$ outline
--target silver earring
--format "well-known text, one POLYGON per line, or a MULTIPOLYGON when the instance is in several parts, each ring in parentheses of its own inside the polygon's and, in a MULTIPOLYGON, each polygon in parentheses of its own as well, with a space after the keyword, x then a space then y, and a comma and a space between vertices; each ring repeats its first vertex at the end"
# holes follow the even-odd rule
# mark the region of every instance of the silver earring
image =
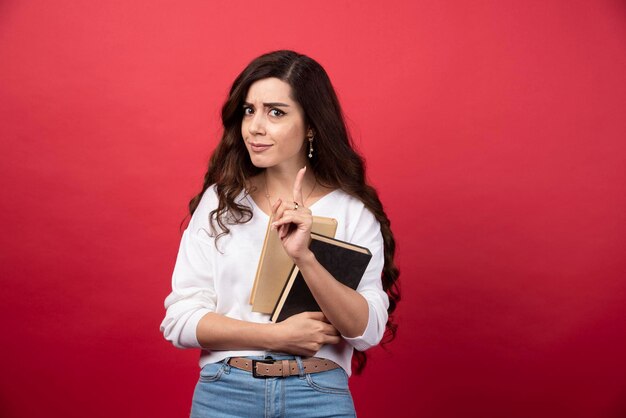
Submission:
POLYGON ((310 138, 309 139, 309 143, 310 147, 309 148, 309 152, 308 157, 311 158, 312 158, 313 154, 313 137, 312 137, 310 138))

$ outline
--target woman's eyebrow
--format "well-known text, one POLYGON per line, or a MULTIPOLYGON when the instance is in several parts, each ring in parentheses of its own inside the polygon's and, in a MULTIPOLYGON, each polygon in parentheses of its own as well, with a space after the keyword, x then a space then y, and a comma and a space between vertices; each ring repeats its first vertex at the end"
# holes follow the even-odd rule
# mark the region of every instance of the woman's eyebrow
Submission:
MULTIPOLYGON (((267 103, 263 103, 263 106, 266 107, 290 107, 290 105, 284 103, 278 102, 271 102, 267 103)), ((253 106, 251 103, 245 102, 244 101, 244 105, 249 106, 253 106)))

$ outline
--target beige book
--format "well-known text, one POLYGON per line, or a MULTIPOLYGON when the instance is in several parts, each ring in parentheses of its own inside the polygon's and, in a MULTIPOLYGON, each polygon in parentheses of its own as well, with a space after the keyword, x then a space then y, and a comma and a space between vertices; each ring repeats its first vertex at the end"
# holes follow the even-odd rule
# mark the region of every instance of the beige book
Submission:
MULTIPOLYGON (((274 218, 270 218, 268 225, 261 255, 249 301, 252 305, 252 311, 257 312, 271 314, 274 309, 292 269, 294 264, 283 248, 277 230, 270 229, 274 218)), ((332 218, 313 216, 312 232, 318 234, 330 237, 334 237, 336 232, 337 224, 337 220, 332 218)))

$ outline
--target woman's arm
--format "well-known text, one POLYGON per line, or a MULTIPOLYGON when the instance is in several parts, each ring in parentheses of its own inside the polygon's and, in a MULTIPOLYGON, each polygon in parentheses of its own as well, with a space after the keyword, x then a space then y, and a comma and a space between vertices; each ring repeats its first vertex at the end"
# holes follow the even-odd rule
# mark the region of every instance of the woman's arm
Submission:
POLYGON ((338 344, 341 339, 336 328, 327 322, 321 312, 306 312, 293 316, 280 323, 257 323, 238 320, 214 313, 208 313, 201 318, 196 329, 197 339, 201 346, 208 349, 221 350, 265 350, 288 353, 297 355, 312 356, 325 344, 338 344))
POLYGON ((207 253, 213 243, 204 240, 195 234, 196 226, 192 225, 183 234, 172 279, 172 291, 165 301, 166 315, 160 327, 165 338, 179 348, 200 348, 220 350, 269 350, 311 356, 325 344, 336 344, 340 342, 339 333, 320 312, 300 314, 278 324, 264 324, 239 320, 215 313, 217 298, 214 287, 210 257, 207 253))
POLYGON ((384 263, 384 247, 380 226, 374 215, 362 205, 351 212, 350 239, 356 244, 366 247, 371 251, 372 257, 364 275, 356 291, 337 281, 317 260, 309 248, 312 214, 309 209, 301 205, 302 199, 301 185, 305 169, 301 169, 296 177, 293 194, 294 202, 298 202, 298 208, 291 209, 291 204, 285 204, 279 199, 272 209, 276 221, 272 224, 278 231, 285 250, 292 258, 300 270, 310 290, 325 315, 347 341, 357 349, 363 351, 379 343, 383 335, 388 317, 387 312, 389 304, 388 296, 382 288, 381 273, 384 263))
POLYGON ((343 336, 352 338, 362 335, 368 323, 368 303, 362 295, 337 280, 318 262, 313 253, 310 251, 300 258, 294 260, 303 276, 308 287, 324 314, 343 336))
POLYGON ((311 356, 325 344, 336 344, 340 342, 339 334, 336 328, 330 324, 321 312, 307 313, 296 315, 278 324, 265 324, 233 319, 214 312, 216 305, 216 298, 208 255, 203 252, 212 244, 197 237, 191 230, 187 229, 183 235, 172 281, 172 292, 165 300, 166 316, 161 325, 161 330, 166 338, 179 348, 202 348, 220 350, 269 350, 311 356))

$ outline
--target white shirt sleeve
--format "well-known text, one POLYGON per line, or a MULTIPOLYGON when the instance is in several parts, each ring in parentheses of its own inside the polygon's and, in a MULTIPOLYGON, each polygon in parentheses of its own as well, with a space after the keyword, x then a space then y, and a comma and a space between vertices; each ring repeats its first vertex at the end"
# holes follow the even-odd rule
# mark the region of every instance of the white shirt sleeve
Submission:
POLYGON ((167 313, 160 326, 160 330, 163 334, 165 339, 171 342, 176 348, 202 348, 196 337, 196 328, 199 321, 206 313, 215 311, 217 300, 214 284, 213 271, 211 259, 214 243, 212 239, 204 238, 201 234, 206 235, 203 231, 201 217, 209 217, 201 202, 193 215, 188 227, 183 233, 172 277, 172 291, 166 298, 164 304, 167 313))
POLYGON ((360 351, 364 351, 378 344, 383 336, 387 322, 389 301, 387 293, 383 290, 382 285, 381 275, 384 264, 384 245, 379 222, 369 210, 363 207, 354 226, 352 237, 349 241, 354 244, 368 248, 372 254, 372 257, 357 290, 367 301, 369 309, 367 325, 362 335, 353 338, 343 337, 351 346, 360 351))

